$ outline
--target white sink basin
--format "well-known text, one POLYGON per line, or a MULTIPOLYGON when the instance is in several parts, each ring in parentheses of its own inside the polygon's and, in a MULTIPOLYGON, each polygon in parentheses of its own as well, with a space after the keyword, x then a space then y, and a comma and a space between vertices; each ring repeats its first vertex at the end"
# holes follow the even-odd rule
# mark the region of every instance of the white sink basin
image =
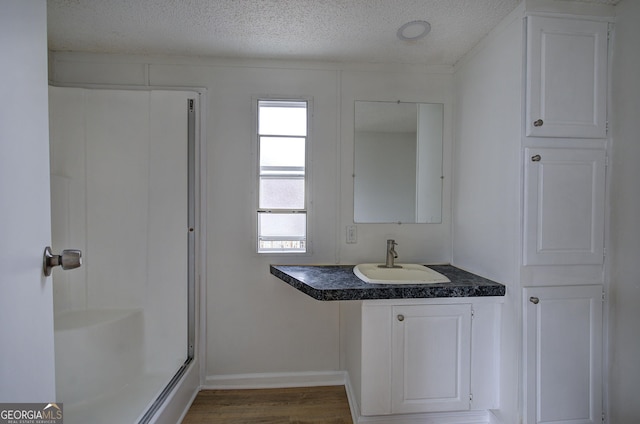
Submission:
POLYGON ((451 281, 445 276, 425 266, 417 264, 396 264, 396 268, 386 268, 383 264, 366 263, 357 265, 353 269, 356 276, 366 283, 381 284, 429 284, 449 282, 451 281))

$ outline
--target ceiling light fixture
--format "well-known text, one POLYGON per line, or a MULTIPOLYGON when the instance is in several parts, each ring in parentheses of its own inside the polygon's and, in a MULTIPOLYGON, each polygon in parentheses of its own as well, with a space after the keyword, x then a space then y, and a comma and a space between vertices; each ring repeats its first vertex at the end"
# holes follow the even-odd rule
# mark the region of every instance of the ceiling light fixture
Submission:
POLYGON ((431 25, 427 21, 421 20, 417 20, 406 23, 399 28, 397 32, 397 35, 399 39, 407 41, 413 41, 418 40, 424 37, 429 33, 431 29, 431 25))

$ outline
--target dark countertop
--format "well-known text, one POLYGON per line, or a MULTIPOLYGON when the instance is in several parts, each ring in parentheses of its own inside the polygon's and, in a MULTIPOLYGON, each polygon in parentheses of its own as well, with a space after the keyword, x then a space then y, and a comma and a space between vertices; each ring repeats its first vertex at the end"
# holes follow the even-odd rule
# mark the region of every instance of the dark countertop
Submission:
POLYGON ((391 299, 424 298, 505 296, 505 286, 501 284, 449 265, 428 265, 434 270, 448 277, 452 281, 447 283, 398 285, 394 284, 372 284, 363 282, 353 272, 353 265, 270 265, 270 273, 297 289, 315 299, 323 301, 342 300, 391 299))

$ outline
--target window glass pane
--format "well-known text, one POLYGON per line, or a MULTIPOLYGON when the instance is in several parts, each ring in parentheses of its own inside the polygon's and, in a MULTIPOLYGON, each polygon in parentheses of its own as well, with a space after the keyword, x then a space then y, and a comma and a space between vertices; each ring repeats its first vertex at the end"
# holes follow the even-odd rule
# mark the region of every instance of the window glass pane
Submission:
POLYGON ((266 213, 258 212, 258 252, 306 252, 306 214, 302 213, 290 214, 266 213))
POLYGON ((307 132, 307 115, 306 102, 284 101, 259 101, 258 114, 258 133, 261 135, 281 135, 306 136, 307 132))
POLYGON ((259 212, 258 215, 259 236, 269 238, 292 239, 304 239, 306 234, 306 213, 269 213, 259 212))
POLYGON ((274 252, 306 252, 306 240, 260 240, 258 250, 259 253, 274 252))
POLYGON ((269 137, 260 137, 260 167, 294 167, 301 168, 304 172, 305 160, 305 138, 291 138, 269 137))
POLYGON ((286 178, 264 177, 260 179, 260 191, 259 208, 288 209, 304 209, 304 190, 305 182, 303 178, 286 178))

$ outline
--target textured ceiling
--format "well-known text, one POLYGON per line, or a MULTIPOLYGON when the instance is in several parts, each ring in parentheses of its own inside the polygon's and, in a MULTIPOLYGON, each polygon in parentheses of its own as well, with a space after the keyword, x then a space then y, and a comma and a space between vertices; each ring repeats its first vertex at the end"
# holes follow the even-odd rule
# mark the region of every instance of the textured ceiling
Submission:
MULTIPOLYGON (((309 59, 342 61, 452 65, 519 4, 520 0, 146 0, 47 0, 49 48, 55 51, 74 51, 135 54, 155 54, 292 59, 309 59), (419 41, 402 41, 395 36, 400 25, 413 20, 428 20, 432 26, 431 33, 419 41)), ((587 0, 593 2, 613 4, 616 0, 587 0)))

